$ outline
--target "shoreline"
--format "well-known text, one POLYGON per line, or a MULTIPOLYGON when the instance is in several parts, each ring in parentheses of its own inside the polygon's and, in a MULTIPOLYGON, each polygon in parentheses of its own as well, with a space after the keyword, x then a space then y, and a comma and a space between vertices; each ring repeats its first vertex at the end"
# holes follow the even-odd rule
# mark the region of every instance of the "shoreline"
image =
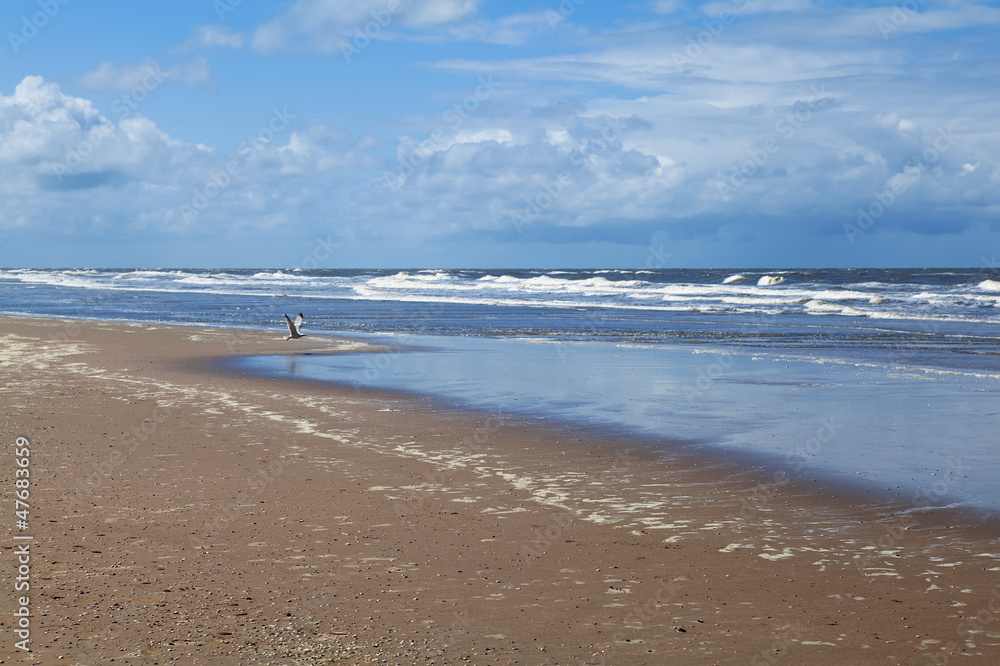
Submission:
MULTIPOLYGON (((917 522, 989 529, 1000 535, 1000 510, 992 506, 976 506, 960 498, 948 494, 948 489, 962 484, 962 471, 969 469, 959 462, 949 469, 942 482, 928 489, 898 486, 893 490, 872 479, 854 479, 840 473, 810 465, 804 454, 774 453, 764 450, 755 451, 727 445, 720 436, 699 439, 658 437, 619 423, 586 423, 542 410, 535 413, 512 409, 503 411, 505 417, 540 430, 574 432, 589 440, 618 442, 631 448, 647 450, 651 456, 669 460, 671 455, 694 458, 720 468, 720 472, 751 477, 757 486, 791 486, 800 491, 835 498, 842 502, 878 508, 887 515, 902 513, 921 513, 927 518, 917 522)), ((241 359, 255 357, 238 355, 215 358, 204 369, 210 372, 224 372, 242 376, 310 384, 318 388, 335 387, 373 396, 386 395, 415 401, 428 409, 487 415, 494 413, 493 409, 440 393, 425 393, 418 389, 375 387, 344 379, 318 378, 311 376, 294 377, 273 368, 240 368, 241 359)), ((334 352, 305 352, 308 357, 329 355, 399 353, 427 351, 451 351, 448 347, 403 345, 389 347, 360 338, 346 338, 352 341, 370 344, 371 348, 334 352)), ((291 352, 274 356, 297 355, 291 352)), ((346 339, 330 335, 328 339, 346 339)))
MULTIPOLYGON (((0 434, 7 441, 24 435, 33 445, 33 526, 39 579, 32 596, 35 664, 58 658, 143 663, 198 660, 205 663, 305 663, 324 658, 418 663, 649 663, 906 662, 955 659, 962 651, 986 661, 1000 657, 1000 559, 993 529, 937 528, 790 484, 763 489, 749 476, 681 452, 656 456, 624 438, 601 437, 572 428, 448 409, 406 396, 212 372, 211 358, 273 352, 285 343, 275 334, 246 330, 0 316, 5 412, 0 434)), ((295 351, 334 352, 356 344, 317 336, 295 351)), ((11 637, 9 615, 0 629, 11 637)))

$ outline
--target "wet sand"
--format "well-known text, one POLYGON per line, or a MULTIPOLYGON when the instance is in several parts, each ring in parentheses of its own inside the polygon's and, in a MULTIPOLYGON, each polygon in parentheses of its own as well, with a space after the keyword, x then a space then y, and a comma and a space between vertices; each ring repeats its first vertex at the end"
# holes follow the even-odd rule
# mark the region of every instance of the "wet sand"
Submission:
POLYGON ((285 343, 281 333, 0 317, 4 502, 13 508, 16 437, 30 440, 31 504, 28 530, 17 530, 12 512, 5 512, 4 564, 7 608, 16 609, 17 536, 31 536, 30 656, 17 649, 13 613, 0 615, 4 663, 220 663, 777 664, 994 663, 1000 659, 1000 544, 994 526, 959 526, 968 517, 916 513, 788 483, 688 453, 657 453, 632 440, 616 440, 569 428, 525 423, 501 414, 463 413, 417 397, 229 374, 213 370, 213 360, 226 355, 358 351, 361 344, 317 335, 285 343))

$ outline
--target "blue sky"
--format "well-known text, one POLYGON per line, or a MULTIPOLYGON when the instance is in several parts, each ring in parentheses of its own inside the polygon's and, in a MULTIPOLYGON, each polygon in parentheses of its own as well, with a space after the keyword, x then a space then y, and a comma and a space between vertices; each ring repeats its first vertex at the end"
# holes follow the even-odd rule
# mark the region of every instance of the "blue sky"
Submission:
POLYGON ((981 266, 1000 252, 1000 6, 987 1, 829 2, 786 0, 492 2, 488 0, 189 0, 131 3, 72 0, 10 0, 0 5, 0 266, 217 267, 656 267, 981 266))

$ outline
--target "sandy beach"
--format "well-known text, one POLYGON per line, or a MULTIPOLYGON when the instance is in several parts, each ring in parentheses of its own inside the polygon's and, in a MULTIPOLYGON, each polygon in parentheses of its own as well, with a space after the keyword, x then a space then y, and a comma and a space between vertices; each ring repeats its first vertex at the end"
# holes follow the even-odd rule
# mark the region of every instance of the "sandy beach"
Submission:
POLYGON ((394 664, 422 663, 571 664, 850 664, 997 663, 1000 659, 1000 552, 995 525, 963 516, 936 515, 798 485, 689 452, 656 452, 631 439, 616 440, 572 428, 526 423, 505 415, 457 411, 424 398, 312 383, 249 377, 218 371, 215 360, 231 355, 362 352, 364 344, 319 335, 286 343, 280 333, 137 324, 0 317, 4 499, 14 509, 17 437, 30 446, 30 519, 18 530, 12 510, 5 513, 3 663, 394 664), (20 539, 30 535, 30 591, 15 591, 20 539), (20 596, 29 596, 30 654, 17 648, 20 596))

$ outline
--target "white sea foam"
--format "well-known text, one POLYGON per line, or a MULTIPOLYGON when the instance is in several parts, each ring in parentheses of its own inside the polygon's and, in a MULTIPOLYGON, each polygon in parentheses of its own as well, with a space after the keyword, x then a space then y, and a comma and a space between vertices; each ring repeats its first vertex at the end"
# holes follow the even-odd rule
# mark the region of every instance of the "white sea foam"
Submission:
POLYGON ((95 276, 77 271, 50 271, 31 269, 20 269, 22 270, 9 271, 6 276, 22 283, 91 289, 106 288, 95 276))
POLYGON ((867 299, 871 296, 869 293, 853 290, 843 289, 845 290, 825 290, 814 292, 815 298, 830 300, 844 300, 867 299))
MULTIPOLYGON (((218 285, 223 283, 223 280, 209 276, 204 276, 197 275, 193 276, 189 276, 176 281, 179 283, 199 285, 218 285)), ((227 281, 235 284, 238 281, 227 281)))
POLYGON ((182 271, 160 270, 135 270, 130 272, 119 273, 112 276, 113 280, 161 280, 169 278, 180 278, 187 277, 190 273, 182 271))
MULTIPOLYGON (((1000 291, 967 270, 960 277, 912 278, 905 272, 888 273, 883 281, 854 281, 851 272, 795 272, 794 277, 771 270, 771 281, 759 284, 760 270, 730 281, 732 270, 724 272, 543 271, 457 271, 97 270, 0 269, 0 310, 21 312, 41 302, 38 312, 86 316, 92 303, 98 316, 172 321, 198 319, 207 325, 262 326, 267 312, 277 313, 301 299, 304 311, 314 311, 317 330, 381 330, 388 336, 441 331, 462 349, 479 332, 504 334, 537 344, 539 357, 552 358, 554 366, 531 362, 520 348, 516 351, 527 372, 537 372, 547 380, 533 382, 545 393, 553 386, 568 387, 573 399, 555 403, 559 411, 597 387, 607 391, 585 413, 607 415, 630 425, 639 416, 658 427, 668 423, 671 436, 698 437, 718 413, 744 423, 785 426, 793 421, 778 415, 783 405, 806 426, 800 432, 792 426, 774 441, 804 441, 831 404, 842 405, 845 420, 860 415, 879 427, 887 424, 877 401, 886 393, 903 415, 927 408, 928 415, 913 430, 930 441, 963 441, 974 454, 955 453, 977 465, 987 454, 977 454, 996 427, 992 399, 1000 372, 987 354, 996 348, 1000 291), (736 357, 718 391, 736 391, 737 400, 707 400, 679 408, 667 391, 679 391, 706 358, 687 366, 690 344, 674 344, 691 333, 706 333, 706 351, 736 357), (936 393, 947 383, 963 406, 963 429, 947 432, 947 411, 954 400, 926 401, 923 386, 936 393), (810 365, 787 391, 771 372, 789 364, 794 346, 810 365), (921 367, 920 353, 930 348, 936 362, 953 348, 987 352, 981 356, 954 354, 958 368, 921 367), (810 386, 822 386, 824 400, 795 401, 810 386), (902 336, 918 350, 893 355, 892 347, 902 336), (589 382, 573 375, 600 367, 602 382, 589 382), (967 322, 973 325, 920 326, 911 320, 967 322), (732 413, 733 404, 756 399, 763 408, 745 406, 743 415, 732 413), (747 336, 752 347, 731 347, 732 335, 747 336), (634 395, 609 382, 616 377, 637 388, 634 395), (565 382, 549 379, 552 368, 570 373, 565 382), (563 364, 563 350, 578 353, 577 362, 563 364), (418 307, 407 303, 459 304, 463 307, 418 307), (840 341, 859 349, 840 356, 840 341), (815 415, 799 412, 805 405, 816 405, 815 415), (869 337, 889 349, 869 348, 869 337), (749 313, 784 315, 769 320, 749 313), (966 424, 977 419, 993 430, 966 424), (619 363, 619 371, 607 372, 608 363, 619 363), (422 319, 409 329, 406 318, 422 319), (918 386, 915 392, 888 390, 918 386), (906 324, 875 320, 909 319, 906 324), (135 298, 129 292, 144 292, 149 297, 135 298), (354 308, 345 299, 366 302, 354 308), (552 348, 568 341, 579 346, 552 348), (368 318, 381 310, 390 316, 368 318)), ((865 474, 876 475, 869 466, 887 431, 845 425, 845 432, 873 433, 870 441, 826 447, 809 465, 820 469, 826 455, 833 469, 851 468, 863 458, 865 474)), ((929 445, 930 459, 912 458, 900 474, 903 479, 923 479, 936 450, 929 445)), ((483 372, 484 357, 472 355, 471 376, 484 376, 489 384, 503 381, 504 373, 483 372)), ((745 435, 731 434, 732 442, 758 447, 763 440, 747 429, 745 435)), ((449 377, 464 400, 472 380, 449 377)), ((901 416, 886 425, 894 429, 907 423, 901 416)), ((428 371, 418 362, 413 369, 421 377, 428 371)), ((500 396, 520 394, 499 387, 500 396)))
POLYGON ((923 281, 877 281, 825 283, 804 273, 791 285, 779 271, 756 278, 739 273, 698 282, 699 276, 669 282, 658 273, 627 271, 579 271, 519 272, 482 274, 468 271, 429 270, 327 273, 288 270, 230 271, 73 269, 69 270, 0 269, 0 282, 95 290, 248 296, 280 296, 334 299, 454 303, 495 306, 577 308, 585 307, 682 312, 783 314, 790 313, 836 316, 863 316, 876 319, 1000 322, 1000 280, 986 280, 941 284, 923 281))
POLYGON ((981 282, 977 285, 979 289, 986 290, 984 291, 1000 292, 1000 281, 991 279, 986 279, 981 282))
POLYGON ((255 273, 252 277, 256 279, 277 280, 296 281, 308 280, 308 277, 297 274, 291 274, 281 270, 270 272, 261 272, 255 273))

